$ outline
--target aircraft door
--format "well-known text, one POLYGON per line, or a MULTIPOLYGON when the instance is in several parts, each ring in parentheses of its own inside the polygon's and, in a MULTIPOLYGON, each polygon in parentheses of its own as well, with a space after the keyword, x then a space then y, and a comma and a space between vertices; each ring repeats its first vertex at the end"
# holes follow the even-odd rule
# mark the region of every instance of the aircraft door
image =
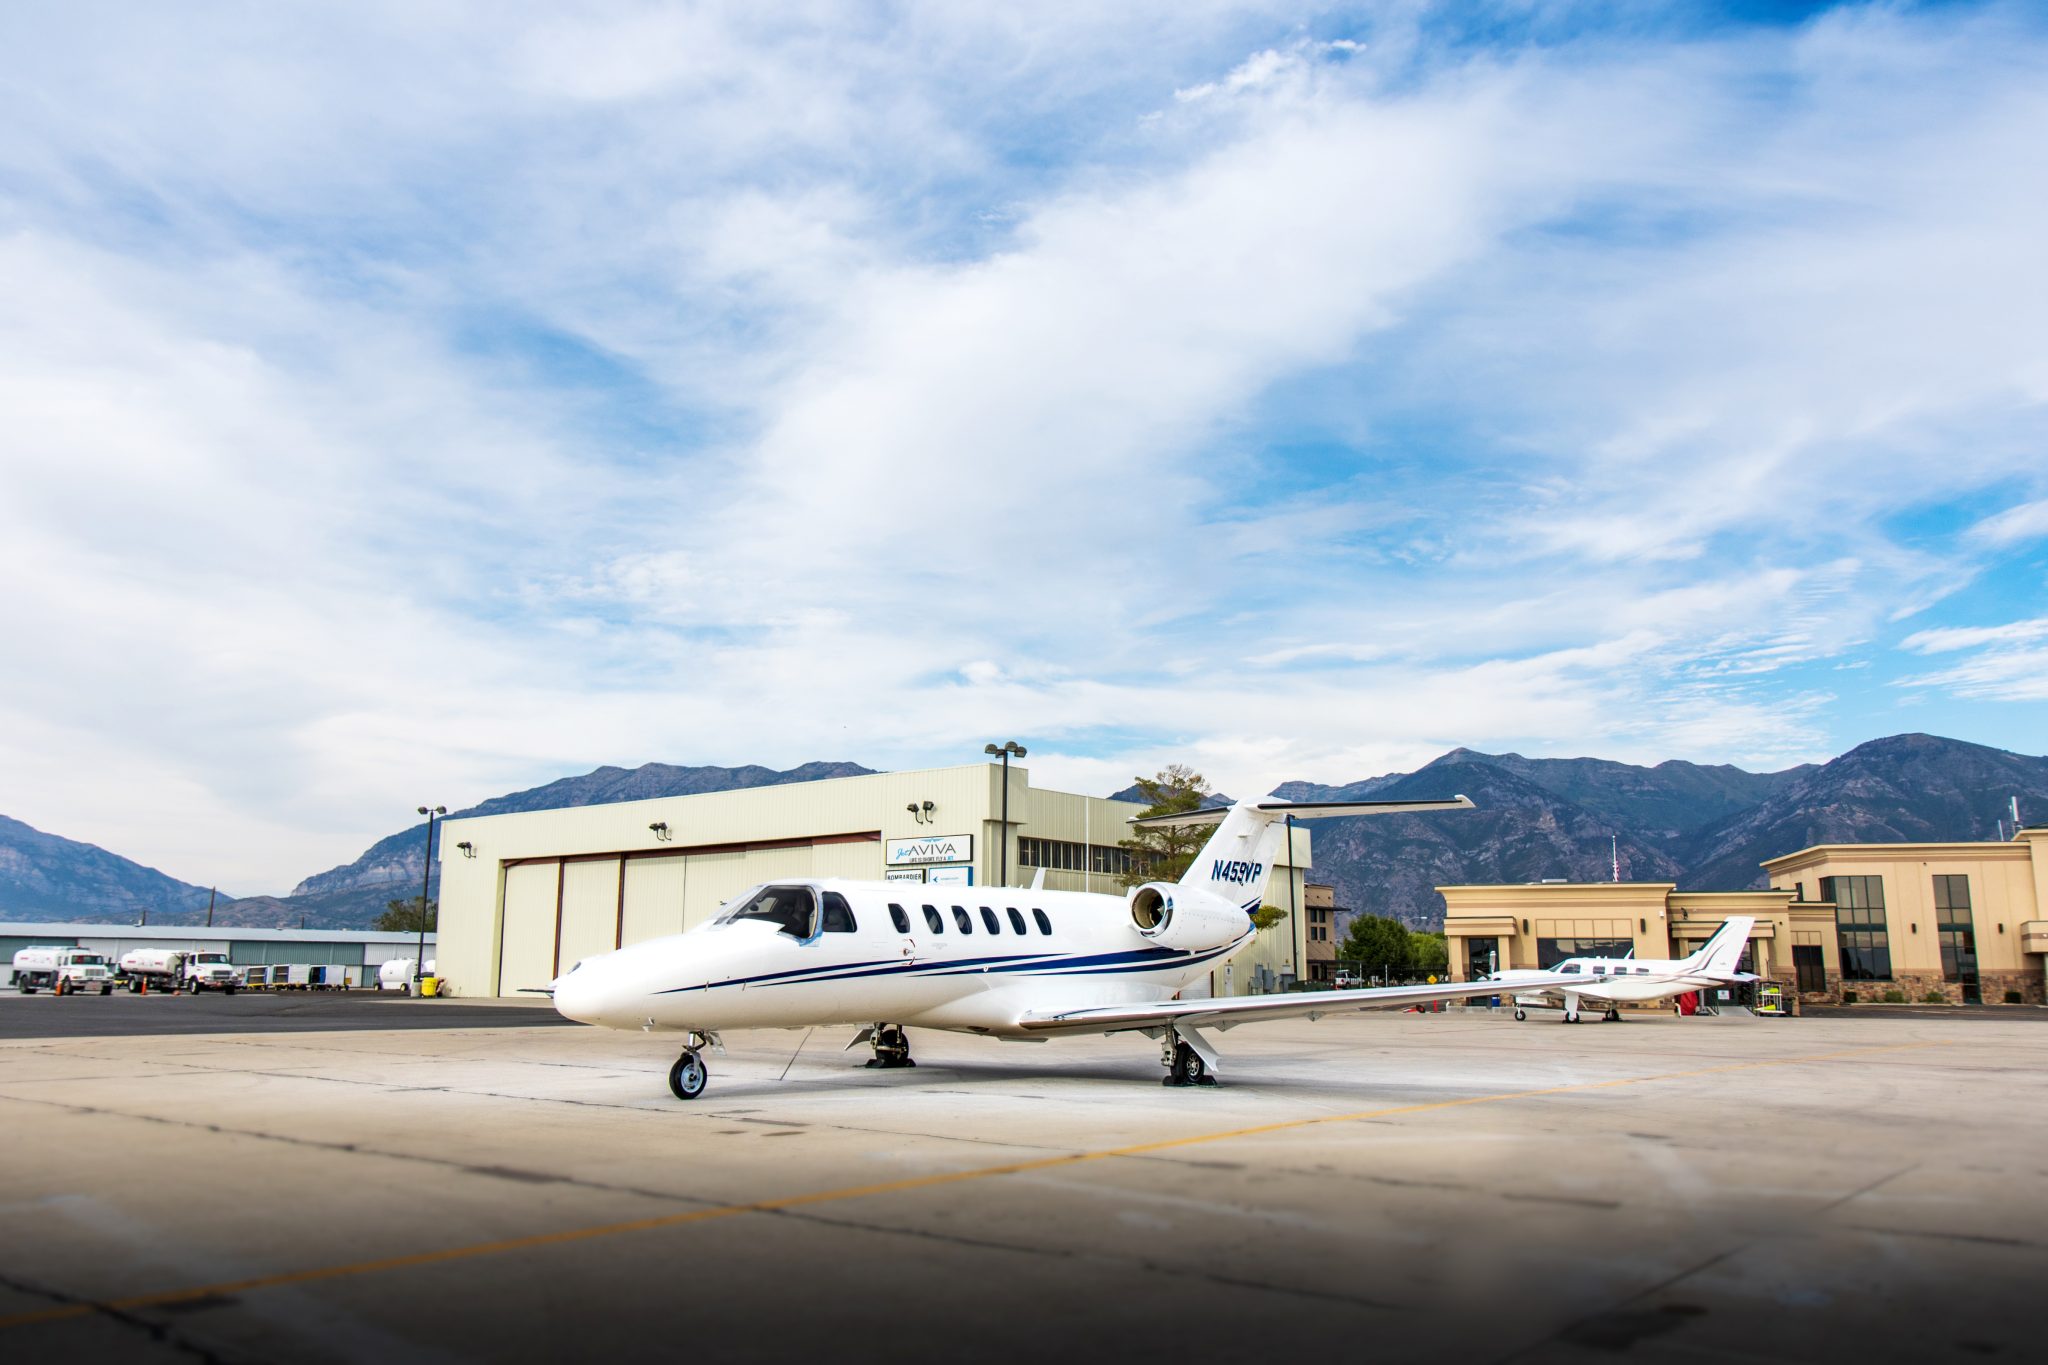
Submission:
POLYGON ((888 908, 894 947, 905 962, 915 962, 918 957, 918 943, 911 913, 904 903, 890 902, 888 908))

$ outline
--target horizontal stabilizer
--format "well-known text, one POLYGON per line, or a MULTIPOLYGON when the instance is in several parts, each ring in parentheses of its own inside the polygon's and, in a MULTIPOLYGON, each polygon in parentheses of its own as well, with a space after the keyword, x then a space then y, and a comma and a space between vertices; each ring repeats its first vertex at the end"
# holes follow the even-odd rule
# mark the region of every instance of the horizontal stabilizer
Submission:
MULTIPOLYGON (((1244 808, 1276 816, 1291 816, 1297 819, 1412 813, 1472 809, 1475 804, 1463 794, 1448 798, 1417 801, 1394 801, 1296 802, 1272 799, 1241 803, 1244 808)), ((1199 810, 1133 818, 1128 823, 1143 828, 1198 827, 1222 823, 1234 807, 1213 807, 1199 810)))

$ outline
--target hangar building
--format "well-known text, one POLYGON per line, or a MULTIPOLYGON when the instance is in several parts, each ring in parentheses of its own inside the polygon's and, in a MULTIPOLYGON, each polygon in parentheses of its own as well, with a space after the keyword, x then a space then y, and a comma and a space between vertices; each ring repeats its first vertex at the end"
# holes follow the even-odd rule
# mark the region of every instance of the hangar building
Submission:
MULTIPOLYGON (((1129 822, 1139 805, 1033 787, 1022 765, 1002 766, 979 763, 960 767, 877 774, 698 795, 447 820, 441 842, 438 973, 458 996, 513 996, 545 986, 584 957, 696 926, 742 890, 777 878, 826 877, 985 886, 1000 884, 1006 864, 1011 886, 1029 886, 1042 868, 1047 889, 1121 894, 1129 822)), ((1212 994, 1283 990, 1304 960, 1306 914, 1296 909, 1210 980, 1212 994)), ((1266 899, 1282 908, 1301 907, 1310 843, 1306 829, 1295 829, 1291 865, 1277 868, 1266 899)))

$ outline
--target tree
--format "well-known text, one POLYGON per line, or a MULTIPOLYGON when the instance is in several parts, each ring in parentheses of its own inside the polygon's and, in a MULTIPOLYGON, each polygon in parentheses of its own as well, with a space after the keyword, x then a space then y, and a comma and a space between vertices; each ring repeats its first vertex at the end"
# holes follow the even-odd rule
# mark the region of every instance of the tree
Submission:
POLYGON ((1371 973, 1404 974, 1410 969, 1412 952, 1410 931, 1396 919, 1360 913, 1352 919, 1349 932, 1340 952, 1341 957, 1359 962, 1371 973))
POLYGON ((1289 918, 1288 910, 1272 904, 1262 904, 1259 909, 1251 914, 1251 921, 1255 931, 1262 932, 1289 918))
MULTIPOLYGON (((384 911, 377 916, 371 926, 375 931, 415 933, 421 932, 421 897, 413 897, 406 900, 391 900, 384 911)), ((437 932, 438 899, 426 901, 425 926, 427 932, 437 932)))
POLYGON ((1409 931, 1410 971, 1417 975, 1435 975, 1441 978, 1447 976, 1449 967, 1449 953, 1447 936, 1442 933, 1423 931, 1409 931))
MULTIPOLYGON (((1121 879, 1126 889, 1151 881, 1175 881, 1185 872, 1212 832, 1208 825, 1134 828, 1131 837, 1118 842, 1130 855, 1130 866, 1121 879)), ((1171 764, 1150 779, 1139 777, 1134 780, 1147 805, 1141 817, 1191 812, 1200 809, 1211 791, 1206 779, 1185 765, 1171 764)))

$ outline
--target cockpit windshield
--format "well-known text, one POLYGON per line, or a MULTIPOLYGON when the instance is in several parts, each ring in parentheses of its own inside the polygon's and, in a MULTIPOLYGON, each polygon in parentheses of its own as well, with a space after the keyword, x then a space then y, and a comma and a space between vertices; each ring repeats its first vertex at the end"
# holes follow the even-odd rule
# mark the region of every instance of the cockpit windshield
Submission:
POLYGON ((1576 961, 1569 961, 1559 966, 1556 970, 1561 974, 1581 974, 1583 970, 1583 964, 1576 961))
POLYGON ((778 931, 799 939, 809 939, 816 928, 816 901, 810 888, 799 886, 769 886, 758 889, 747 898, 737 902, 719 917, 720 924, 752 919, 765 920, 775 925, 778 931))
POLYGON ((193 955, 191 960, 195 963, 203 964, 220 963, 225 964, 228 960, 227 955, 219 952, 200 952, 193 955))
POLYGON ((102 955, 91 952, 77 952, 69 955, 69 961, 75 965, 105 965, 106 960, 102 955))

